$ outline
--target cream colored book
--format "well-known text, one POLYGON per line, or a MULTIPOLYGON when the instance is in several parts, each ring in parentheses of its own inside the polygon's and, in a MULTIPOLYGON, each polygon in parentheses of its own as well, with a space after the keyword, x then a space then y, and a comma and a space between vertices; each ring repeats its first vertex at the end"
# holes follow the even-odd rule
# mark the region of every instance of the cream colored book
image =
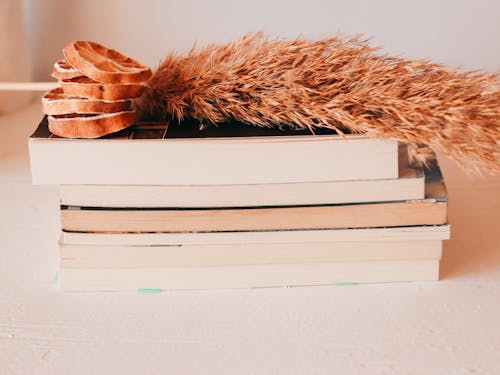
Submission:
POLYGON ((433 241, 408 241, 338 242, 282 243, 195 245, 167 246, 148 246, 68 245, 61 242, 59 246, 60 266, 64 268, 126 268, 169 267, 210 267, 233 266, 267 264, 289 264, 393 260, 408 260, 441 259, 442 241, 433 241))
POLYGON ((450 225, 439 225, 435 226, 419 226, 375 228, 341 229, 297 230, 261 231, 219 232, 185 233, 111 233, 61 232, 61 243, 68 245, 87 245, 106 246, 110 245, 127 246, 170 246, 203 245, 257 244, 288 243, 343 242, 349 242, 354 241, 358 242, 425 241, 446 240, 450 239, 450 225))
POLYGON ((309 205, 389 201, 424 199, 424 174, 422 169, 413 169, 400 159, 399 166, 399 178, 394 179, 337 181, 254 184, 204 185, 60 185, 61 204, 69 206, 108 207, 141 207, 145 208, 164 207, 182 207, 186 208, 205 207, 242 207, 265 206, 309 205))
POLYGON ((225 124, 200 131, 197 124, 139 124, 131 128, 100 139, 71 139, 54 137, 48 130, 45 118, 29 140, 29 149, 33 184, 82 185, 209 185, 320 182, 342 180, 398 179, 398 141, 371 138, 365 135, 309 134, 305 131, 281 131, 277 129, 265 129, 239 124, 225 124))
POLYGON ((439 260, 435 259, 428 260, 398 260, 320 263, 282 264, 248 265, 240 266, 147 268, 73 268, 61 267, 59 277, 61 290, 66 291, 152 291, 198 289, 215 289, 273 287, 316 285, 332 285, 350 283, 369 283, 413 281, 430 281, 439 279, 439 260))
POLYGON ((446 203, 432 200, 417 200, 411 201, 364 204, 307 206, 297 207, 230 209, 140 209, 136 210, 118 209, 61 209, 61 226, 64 231, 90 232, 188 232, 233 231, 282 230, 299 229, 352 228, 398 226, 435 225, 445 224, 447 219, 446 203))

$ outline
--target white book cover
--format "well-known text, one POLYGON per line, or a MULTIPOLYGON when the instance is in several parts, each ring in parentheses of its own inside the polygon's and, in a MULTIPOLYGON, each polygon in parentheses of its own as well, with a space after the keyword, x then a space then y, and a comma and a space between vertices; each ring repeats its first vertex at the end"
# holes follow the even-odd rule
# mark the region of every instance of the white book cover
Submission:
MULTIPOLYGON (((171 135, 164 125, 158 132, 158 125, 152 125, 152 131, 145 124, 101 139, 72 139, 53 137, 47 129, 47 121, 43 120, 29 140, 29 149, 33 184, 57 184, 62 185, 85 184, 136 185, 206 185, 317 182, 344 180, 394 179, 398 177, 398 141, 375 139, 362 135, 321 134, 317 135, 250 135, 218 136, 214 133, 202 136, 171 135)), ((239 127, 246 131, 253 130, 251 126, 239 127)))

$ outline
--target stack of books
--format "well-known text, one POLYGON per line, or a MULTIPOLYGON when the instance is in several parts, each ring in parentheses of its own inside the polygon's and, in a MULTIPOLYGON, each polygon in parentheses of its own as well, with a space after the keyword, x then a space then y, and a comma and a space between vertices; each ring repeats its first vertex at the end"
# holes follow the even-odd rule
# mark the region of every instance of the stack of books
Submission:
POLYGON ((61 289, 69 291, 161 290, 314 285, 403 281, 438 280, 443 240, 449 239, 446 190, 437 163, 427 170, 410 167, 405 147, 396 141, 375 139, 365 135, 340 135, 327 131, 312 135, 305 130, 263 129, 232 123, 200 130, 199 124, 187 121, 180 123, 140 123, 126 130, 98 139, 65 139, 50 134, 45 118, 29 140, 33 184, 59 184, 60 192, 61 237, 59 245, 61 289))

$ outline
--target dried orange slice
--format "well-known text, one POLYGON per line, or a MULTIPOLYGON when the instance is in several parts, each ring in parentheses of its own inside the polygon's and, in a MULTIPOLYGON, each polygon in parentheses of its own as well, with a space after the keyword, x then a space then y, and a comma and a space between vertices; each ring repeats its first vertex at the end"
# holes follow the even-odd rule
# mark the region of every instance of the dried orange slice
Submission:
POLYGON ((122 111, 122 112, 102 114, 72 114, 53 116, 48 116, 48 126, 50 131, 57 136, 68 138, 98 138, 124 129, 134 124, 137 119, 135 111, 122 111))
POLYGON ((152 72, 150 68, 141 64, 135 60, 124 55, 115 50, 110 49, 97 43, 89 41, 74 41, 65 47, 63 51, 65 58, 69 63, 87 76, 96 81, 106 83, 114 83, 131 84, 145 82, 151 78, 152 72))
POLYGON ((49 91, 42 96, 42 112, 48 115, 59 115, 75 113, 92 113, 96 114, 129 111, 131 108, 131 100, 126 100, 110 101, 95 99, 90 99, 72 95, 64 94, 62 88, 56 88, 49 91))
POLYGON ((69 64, 66 60, 63 59, 58 61, 54 64, 53 70, 51 75, 58 80, 75 78, 76 77, 81 76, 84 74, 69 64))
POLYGON ((73 95, 87 98, 98 99, 113 101, 125 99, 131 99, 139 97, 145 89, 145 86, 140 84, 125 84, 103 83, 97 82, 87 77, 78 77, 60 81, 64 94, 73 95))

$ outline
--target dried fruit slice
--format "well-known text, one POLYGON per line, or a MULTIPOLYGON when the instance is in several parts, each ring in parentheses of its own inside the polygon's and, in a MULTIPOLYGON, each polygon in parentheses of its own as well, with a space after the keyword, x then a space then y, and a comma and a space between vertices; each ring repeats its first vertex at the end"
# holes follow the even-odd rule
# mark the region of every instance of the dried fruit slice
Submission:
POLYGON ((126 128, 134 124, 137 120, 135 111, 122 111, 122 112, 103 114, 73 114, 53 116, 48 116, 48 126, 50 131, 57 136, 68 138, 98 138, 108 134, 116 132, 126 128))
POLYGON ((68 62, 87 76, 98 82, 109 83, 116 83, 129 84, 145 82, 151 78, 152 72, 150 68, 141 64, 135 60, 124 55, 115 50, 110 49, 97 43, 88 41, 74 41, 65 47, 63 51, 65 57, 68 62))
POLYGON ((69 64, 66 60, 63 59, 58 61, 54 64, 53 70, 51 75, 55 78, 59 80, 68 79, 74 78, 79 76, 83 76, 83 73, 78 70, 69 64))
POLYGON ((64 93, 66 94, 95 99, 100 99, 112 101, 126 99, 131 99, 139 97, 145 89, 144 85, 137 84, 125 85, 127 84, 99 83, 87 77, 75 77, 77 78, 68 79, 60 81, 64 93))
POLYGON ((110 113, 124 111, 129 111, 131 108, 131 100, 125 100, 111 101, 95 99, 90 99, 72 95, 64 94, 62 88, 56 88, 45 93, 42 99, 42 112, 48 115, 58 115, 76 113, 91 113, 95 114, 106 113, 110 113))

